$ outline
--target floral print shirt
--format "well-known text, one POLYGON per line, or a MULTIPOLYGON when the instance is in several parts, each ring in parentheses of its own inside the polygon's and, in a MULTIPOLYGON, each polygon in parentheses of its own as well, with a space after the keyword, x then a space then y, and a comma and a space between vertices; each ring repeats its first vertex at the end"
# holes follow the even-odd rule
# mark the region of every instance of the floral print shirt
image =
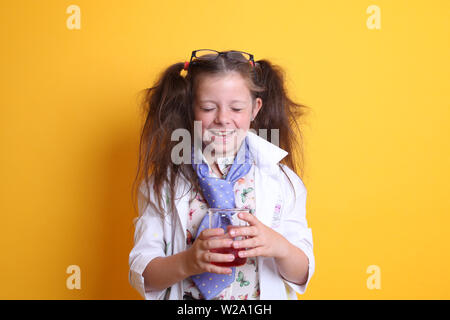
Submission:
MULTIPOLYGON (((259 291, 258 268, 256 257, 248 258, 244 265, 236 267, 235 276, 235 281, 221 292, 217 297, 212 300, 259 300, 260 290, 259 291)), ((236 208, 242 208, 249 209, 250 213, 254 213, 255 209, 255 205, 254 164, 249 172, 235 183, 234 189, 236 208)), ((193 244, 193 238, 197 232, 197 229, 208 209, 208 205, 206 201, 199 192, 193 189, 192 200, 189 205, 189 210, 187 226, 187 249, 193 244)), ((183 300, 204 299, 200 292, 189 276, 183 282, 184 291, 183 300)), ((234 160, 234 157, 223 158, 218 159, 217 163, 221 172, 223 173, 222 178, 216 175, 209 165, 209 175, 220 178, 224 180, 234 160)))

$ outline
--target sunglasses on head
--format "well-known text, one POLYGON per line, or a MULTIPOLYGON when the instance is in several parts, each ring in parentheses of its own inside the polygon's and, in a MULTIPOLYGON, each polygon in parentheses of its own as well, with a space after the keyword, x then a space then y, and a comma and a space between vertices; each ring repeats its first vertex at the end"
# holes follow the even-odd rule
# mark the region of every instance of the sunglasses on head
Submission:
POLYGON ((254 58, 252 54, 246 52, 233 50, 220 52, 215 50, 209 49, 201 49, 197 50, 193 50, 191 56, 190 61, 185 62, 184 70, 187 70, 190 63, 196 60, 201 60, 212 61, 216 59, 221 55, 225 55, 228 59, 240 62, 248 62, 254 67, 255 65, 254 58))

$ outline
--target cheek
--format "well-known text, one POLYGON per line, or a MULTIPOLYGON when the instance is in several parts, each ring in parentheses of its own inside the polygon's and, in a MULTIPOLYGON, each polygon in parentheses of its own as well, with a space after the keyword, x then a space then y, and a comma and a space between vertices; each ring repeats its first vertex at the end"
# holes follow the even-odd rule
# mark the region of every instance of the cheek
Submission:
POLYGON ((204 142, 209 142, 211 139, 211 135, 208 129, 211 125, 212 121, 208 117, 202 116, 197 117, 196 115, 195 120, 197 122, 201 122, 199 123, 201 124, 197 123, 197 130, 196 134, 198 134, 204 142))
POLYGON ((246 130, 250 128, 250 116, 246 115, 243 115, 239 117, 236 122, 238 127, 241 129, 246 130))
POLYGON ((195 116, 194 120, 198 122, 201 122, 202 131, 206 130, 204 129, 208 127, 212 121, 211 121, 210 117, 204 114, 197 114, 197 113, 193 115, 195 116))

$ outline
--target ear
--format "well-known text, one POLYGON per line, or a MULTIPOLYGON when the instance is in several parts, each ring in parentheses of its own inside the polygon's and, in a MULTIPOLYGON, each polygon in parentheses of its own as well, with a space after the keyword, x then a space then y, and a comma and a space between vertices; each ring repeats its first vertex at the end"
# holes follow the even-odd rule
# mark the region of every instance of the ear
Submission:
POLYGON ((262 104, 262 99, 258 97, 258 98, 255 99, 255 106, 252 110, 252 122, 255 119, 258 113, 261 108, 263 103, 262 104))

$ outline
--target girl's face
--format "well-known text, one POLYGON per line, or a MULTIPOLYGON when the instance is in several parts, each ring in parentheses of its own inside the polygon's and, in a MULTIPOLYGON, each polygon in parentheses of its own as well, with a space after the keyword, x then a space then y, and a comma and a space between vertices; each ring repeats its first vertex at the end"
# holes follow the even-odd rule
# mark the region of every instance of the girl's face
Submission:
POLYGON ((244 79, 237 72, 231 72, 224 75, 203 75, 199 77, 196 88, 193 107, 196 121, 201 121, 202 125, 202 139, 205 146, 214 151, 215 157, 228 156, 234 156, 246 135, 252 118, 256 117, 262 105, 262 100, 259 98, 255 99, 254 106, 250 92, 244 79))

